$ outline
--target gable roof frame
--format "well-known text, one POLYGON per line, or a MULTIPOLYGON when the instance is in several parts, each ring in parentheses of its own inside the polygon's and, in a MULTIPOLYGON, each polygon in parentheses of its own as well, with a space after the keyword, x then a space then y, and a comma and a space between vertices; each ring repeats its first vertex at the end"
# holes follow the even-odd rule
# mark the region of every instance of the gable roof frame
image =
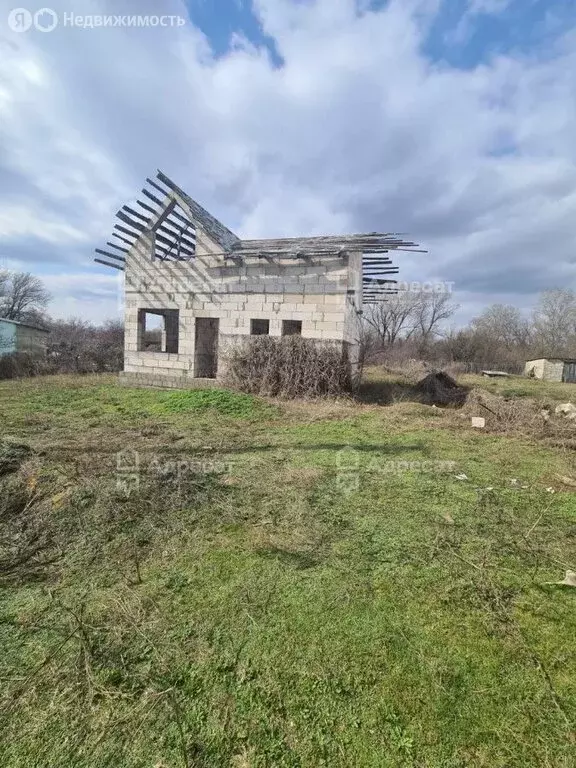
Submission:
POLYGON ((227 253, 231 253, 234 249, 238 249, 241 245, 241 241, 239 237, 205 209, 196 201, 188 195, 167 176, 158 169, 157 177, 164 185, 170 189, 181 208, 186 211, 196 226, 200 228, 227 253))
POLYGON ((386 300, 387 296, 397 293, 393 281, 386 276, 399 273, 387 255, 389 251, 396 250, 417 253, 427 253, 414 242, 404 239, 403 233, 379 232, 345 235, 287 238, 241 239, 185 192, 159 169, 155 181, 147 177, 146 181, 163 199, 144 187, 141 192, 155 206, 137 199, 137 204, 146 214, 140 213, 126 205, 116 214, 122 223, 114 226, 113 236, 129 247, 121 247, 111 242, 106 243, 119 251, 122 255, 95 249, 109 260, 93 259, 98 263, 124 271, 126 256, 143 235, 153 236, 154 258, 161 260, 191 260, 196 254, 196 231, 202 231, 221 249, 220 255, 242 264, 247 258, 308 260, 312 258, 341 258, 352 252, 362 252, 362 270, 361 293, 365 302, 386 300))

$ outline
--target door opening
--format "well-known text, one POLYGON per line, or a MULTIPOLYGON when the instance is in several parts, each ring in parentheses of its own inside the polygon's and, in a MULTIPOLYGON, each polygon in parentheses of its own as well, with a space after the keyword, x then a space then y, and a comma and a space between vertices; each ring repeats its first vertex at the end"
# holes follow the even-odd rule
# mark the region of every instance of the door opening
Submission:
POLYGON ((195 323, 195 357, 194 376, 197 378, 216 378, 217 370, 218 344, 219 319, 215 318, 196 318, 195 323))
POLYGON ((565 362, 563 368, 563 374, 562 381, 568 383, 576 383, 576 362, 572 361, 568 362, 565 362))

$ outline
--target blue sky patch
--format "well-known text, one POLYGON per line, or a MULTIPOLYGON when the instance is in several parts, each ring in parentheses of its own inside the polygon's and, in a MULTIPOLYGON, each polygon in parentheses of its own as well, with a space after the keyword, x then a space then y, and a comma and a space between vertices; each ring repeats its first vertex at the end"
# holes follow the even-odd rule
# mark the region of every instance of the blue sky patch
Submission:
POLYGON ((206 35, 217 58, 225 55, 231 50, 233 35, 241 35, 258 48, 265 48, 268 52, 274 67, 281 67, 282 59, 277 50, 273 39, 265 34, 257 16, 254 12, 250 0, 220 0, 216 3, 212 0, 187 0, 187 4, 191 21, 196 26, 206 35))
POLYGON ((530 54, 537 52, 563 32, 576 21, 576 4, 565 0, 511 0, 499 10, 487 0, 465 3, 454 0, 445 0, 435 18, 423 48, 424 53, 430 58, 461 69, 472 69, 495 56, 511 53, 530 54))

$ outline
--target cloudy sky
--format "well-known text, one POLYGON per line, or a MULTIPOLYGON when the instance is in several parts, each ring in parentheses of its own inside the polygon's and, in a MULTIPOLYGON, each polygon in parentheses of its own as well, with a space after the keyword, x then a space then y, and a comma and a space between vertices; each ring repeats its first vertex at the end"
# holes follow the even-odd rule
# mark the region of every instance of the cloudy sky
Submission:
MULTIPOLYGON (((108 240, 118 208, 136 197, 146 178, 160 168, 241 236, 257 237, 370 231, 405 232, 429 250, 428 255, 397 254, 401 279, 452 281, 462 323, 486 305, 498 301, 529 308, 540 289, 576 285, 576 3, 569 0, 169 0, 46 0, 61 22, 53 31, 13 31, 7 21, 15 3, 0 0, 0 267, 22 269, 41 275, 54 295, 50 313, 96 320, 119 316, 119 273, 92 263, 93 249, 108 240), (64 13, 85 16, 115 14, 166 14, 184 18, 182 26, 81 28, 63 24, 64 13)), ((23 6, 34 13, 43 4, 23 6)))

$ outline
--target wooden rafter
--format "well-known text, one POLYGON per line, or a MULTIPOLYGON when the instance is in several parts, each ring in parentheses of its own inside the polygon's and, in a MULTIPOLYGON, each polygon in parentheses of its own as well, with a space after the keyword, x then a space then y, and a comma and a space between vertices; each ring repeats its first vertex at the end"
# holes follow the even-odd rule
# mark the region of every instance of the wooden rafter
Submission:
POLYGON ((388 276, 399 274, 399 270, 392 262, 389 252, 427 253, 402 233, 386 232, 374 232, 343 235, 242 240, 189 196, 166 175, 159 170, 155 179, 147 178, 142 193, 144 199, 138 199, 135 204, 142 210, 136 210, 133 206, 125 205, 116 214, 121 223, 115 224, 112 234, 122 245, 107 240, 107 246, 118 251, 122 256, 106 250, 95 249, 108 260, 94 259, 99 263, 121 270, 130 250, 144 233, 154 233, 154 255, 162 261, 194 259, 196 251, 196 229, 201 229, 223 249, 218 255, 239 264, 250 257, 270 261, 277 259, 309 260, 313 258, 338 261, 351 252, 362 252, 362 276, 360 294, 363 302, 385 301, 388 296, 398 294, 393 286, 397 282, 388 276))

